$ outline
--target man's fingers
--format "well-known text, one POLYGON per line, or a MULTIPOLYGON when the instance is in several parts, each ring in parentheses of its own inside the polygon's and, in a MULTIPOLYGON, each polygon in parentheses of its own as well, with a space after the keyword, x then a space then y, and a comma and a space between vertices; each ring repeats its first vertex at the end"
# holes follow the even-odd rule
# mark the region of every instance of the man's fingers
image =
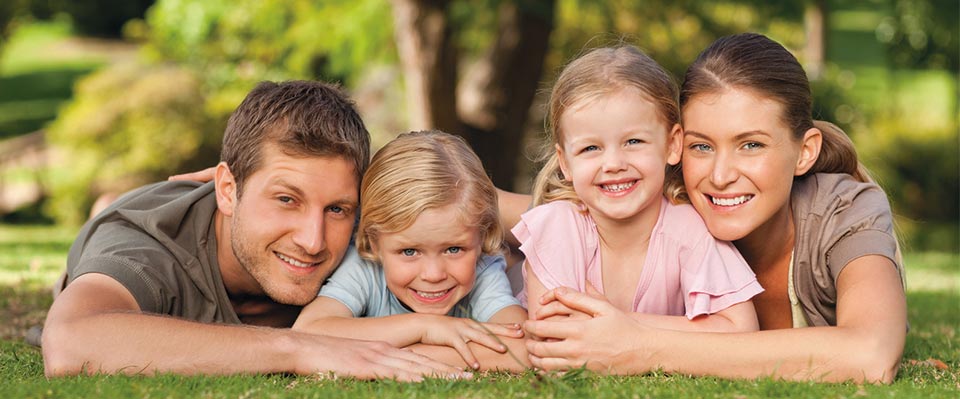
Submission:
POLYGON ((175 175, 168 177, 168 181, 192 181, 207 182, 213 180, 215 175, 216 167, 211 167, 204 170, 181 174, 175 175))

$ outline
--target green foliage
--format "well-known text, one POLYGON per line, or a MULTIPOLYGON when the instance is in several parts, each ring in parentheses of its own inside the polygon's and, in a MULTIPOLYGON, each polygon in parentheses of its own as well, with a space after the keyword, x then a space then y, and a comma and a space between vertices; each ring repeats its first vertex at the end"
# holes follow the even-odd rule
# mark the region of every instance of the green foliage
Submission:
POLYGON ((887 53, 894 66, 905 68, 945 69, 956 72, 960 65, 960 26, 957 19, 960 14, 960 3, 955 0, 894 0, 894 11, 891 16, 885 18, 876 30, 877 38, 887 45, 887 53))
POLYGON ((359 77, 365 65, 378 63, 394 57, 390 8, 378 0, 363 0, 348 2, 329 0, 322 1, 246 0, 235 1, 217 0, 161 0, 148 12, 147 21, 150 28, 150 46, 156 57, 196 65, 211 79, 212 87, 221 87, 240 82, 287 79, 318 79, 351 83, 359 77))
POLYGON ((188 69, 166 65, 152 66, 125 65, 104 69, 85 78, 78 84, 75 100, 49 129, 48 141, 63 154, 53 175, 50 211, 60 221, 74 225, 85 220, 87 210, 97 195, 106 192, 122 192, 142 184, 161 179, 180 170, 212 165, 218 158, 218 147, 224 126, 221 119, 213 118, 206 111, 207 105, 199 78, 188 69))

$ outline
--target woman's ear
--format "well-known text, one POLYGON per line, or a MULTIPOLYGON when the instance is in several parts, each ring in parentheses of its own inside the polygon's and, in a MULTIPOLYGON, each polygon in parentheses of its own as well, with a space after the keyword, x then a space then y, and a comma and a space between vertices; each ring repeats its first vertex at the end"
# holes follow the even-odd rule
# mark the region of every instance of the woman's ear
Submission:
POLYGON ((680 162, 683 148, 683 130, 680 124, 676 123, 668 134, 667 149, 667 163, 670 165, 676 165, 680 162))
POLYGON ((809 128, 804 134, 801 144, 800 152, 796 167, 794 172, 795 176, 802 176, 810 170, 816 162, 819 156, 823 140, 822 133, 818 128, 809 128))
POLYGON ((223 214, 227 216, 232 216, 237 200, 237 184, 233 175, 229 168, 225 162, 221 162, 216 166, 214 180, 218 210, 223 214))
POLYGON ((563 156, 563 152, 561 147, 559 144, 555 144, 556 154, 557 160, 562 174, 565 181, 570 181, 570 174, 563 156))

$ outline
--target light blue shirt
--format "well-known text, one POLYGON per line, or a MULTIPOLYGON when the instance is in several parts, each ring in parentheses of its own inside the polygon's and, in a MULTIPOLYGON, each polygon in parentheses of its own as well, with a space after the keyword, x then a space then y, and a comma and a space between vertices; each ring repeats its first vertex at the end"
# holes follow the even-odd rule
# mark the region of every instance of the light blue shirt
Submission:
MULTIPOLYGON (((411 313, 387 287, 384 271, 380 264, 362 259, 354 246, 350 246, 343 260, 338 268, 320 290, 319 295, 337 300, 349 308, 354 317, 378 317, 401 314, 411 313)), ((519 301, 514 297, 505 270, 506 263, 503 256, 493 256, 483 255, 478 258, 476 269, 476 279, 473 289, 453 307, 448 316, 469 318, 482 322, 486 322, 499 311, 511 305, 520 305, 519 301)))

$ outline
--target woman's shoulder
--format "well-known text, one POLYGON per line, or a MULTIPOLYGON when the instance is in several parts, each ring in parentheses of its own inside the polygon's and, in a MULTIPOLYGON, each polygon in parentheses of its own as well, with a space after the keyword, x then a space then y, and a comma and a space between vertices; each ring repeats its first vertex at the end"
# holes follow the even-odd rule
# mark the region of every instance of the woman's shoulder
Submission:
POLYGON ((835 212, 850 209, 890 212, 888 198, 880 186, 873 182, 862 182, 845 173, 817 173, 795 181, 791 197, 795 209, 814 212, 835 212))

